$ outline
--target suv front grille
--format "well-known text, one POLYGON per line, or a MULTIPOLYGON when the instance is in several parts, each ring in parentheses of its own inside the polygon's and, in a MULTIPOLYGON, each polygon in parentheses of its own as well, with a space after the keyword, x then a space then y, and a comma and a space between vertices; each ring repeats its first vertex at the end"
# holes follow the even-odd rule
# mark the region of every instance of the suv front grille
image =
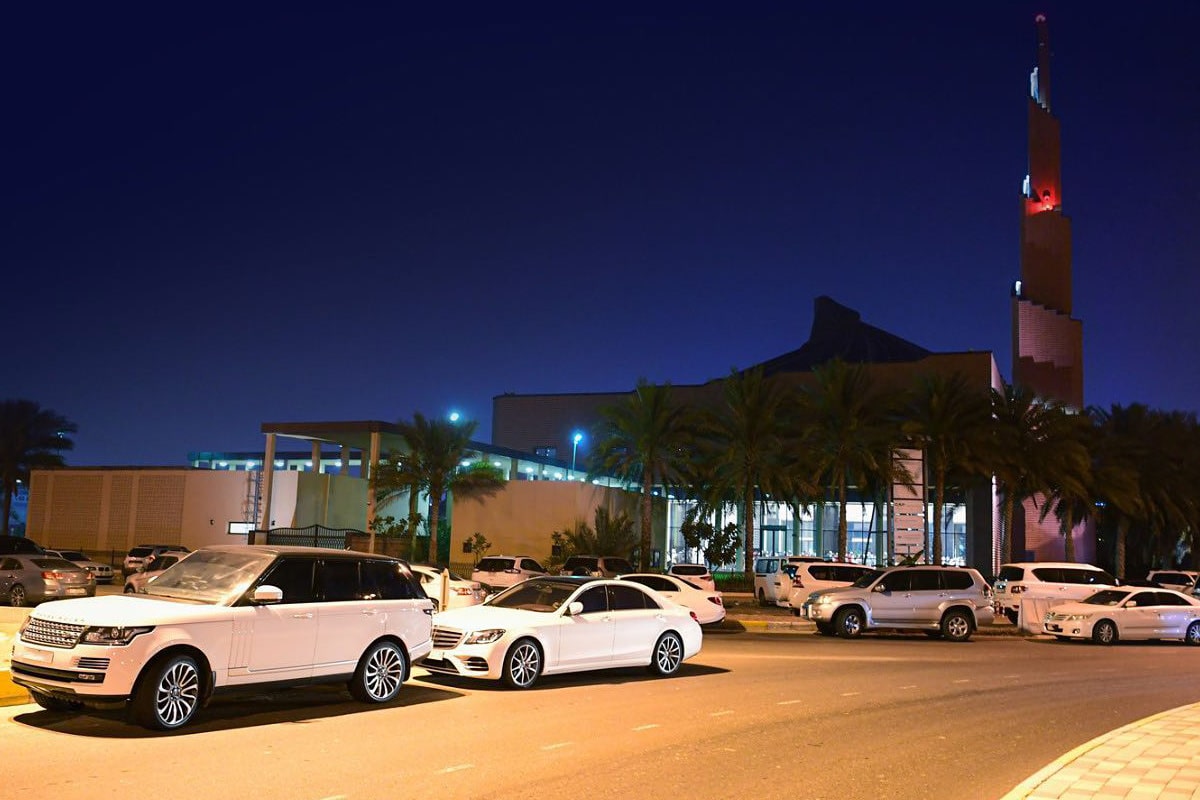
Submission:
POLYGON ((83 625, 52 622, 30 617, 29 623, 21 634, 21 638, 26 642, 70 649, 76 646, 85 628, 83 625))
POLYGON ((434 626, 432 633, 432 641, 434 649, 451 649, 457 646, 463 638, 463 633, 457 630, 434 626))

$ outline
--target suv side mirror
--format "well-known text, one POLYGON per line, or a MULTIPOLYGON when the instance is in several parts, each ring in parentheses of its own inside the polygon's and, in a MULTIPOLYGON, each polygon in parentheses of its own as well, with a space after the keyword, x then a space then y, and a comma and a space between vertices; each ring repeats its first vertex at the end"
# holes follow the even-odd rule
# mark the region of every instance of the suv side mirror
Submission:
POLYGON ((584 607, 582 601, 573 601, 566 607, 565 614, 567 616, 575 616, 582 613, 584 607))
POLYGON ((255 588, 251 601, 257 604, 269 604, 280 603, 283 598, 282 590, 278 587, 271 585, 261 585, 255 588))
POLYGON ((881 593, 887 591, 886 585, 882 583, 877 583, 872 589, 873 592, 881 593))

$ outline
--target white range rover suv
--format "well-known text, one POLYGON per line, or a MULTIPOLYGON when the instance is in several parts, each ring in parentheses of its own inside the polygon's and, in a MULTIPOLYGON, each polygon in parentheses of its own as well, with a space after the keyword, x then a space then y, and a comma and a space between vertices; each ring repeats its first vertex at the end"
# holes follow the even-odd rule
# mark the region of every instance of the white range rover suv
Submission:
POLYGON ((215 692, 261 687, 264 683, 277 687, 320 682, 345 682, 356 700, 380 704, 394 699, 415 663, 431 650, 432 606, 405 562, 388 557, 324 548, 231 545, 202 548, 163 572, 140 593, 97 597, 43 604, 33 610, 14 643, 11 665, 12 680, 29 690, 35 702, 52 711, 126 705, 134 721, 150 729, 171 730, 187 724, 215 692))

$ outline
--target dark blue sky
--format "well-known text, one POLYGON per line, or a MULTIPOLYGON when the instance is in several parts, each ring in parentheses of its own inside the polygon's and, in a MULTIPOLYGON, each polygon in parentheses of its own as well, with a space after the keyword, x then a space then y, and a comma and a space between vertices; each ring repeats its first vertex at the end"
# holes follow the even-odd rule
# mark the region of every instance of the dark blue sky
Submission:
POLYGON ((1054 107, 1063 127, 1064 206, 1074 225, 1075 316, 1084 320, 1086 402, 1200 408, 1200 277, 1200 59, 1194 46, 1200 3, 869 3, 483 4, 414 13, 398 4, 303 6, 125 4, 8 11, 0 41, 4 112, 0 240, 3 247, 6 360, 0 396, 33 398, 79 424, 73 465, 182 464, 188 451, 262 448, 262 421, 387 419, 458 409, 481 422, 477 439, 490 437, 491 397, 502 392, 627 391, 638 379, 699 383, 799 347, 808 337, 814 297, 823 293, 861 312, 864 320, 935 351, 992 350, 1005 376, 1011 372, 1009 286, 1018 273, 1018 196, 1024 172, 1027 77, 1036 60, 1035 11, 1050 17, 1054 107))

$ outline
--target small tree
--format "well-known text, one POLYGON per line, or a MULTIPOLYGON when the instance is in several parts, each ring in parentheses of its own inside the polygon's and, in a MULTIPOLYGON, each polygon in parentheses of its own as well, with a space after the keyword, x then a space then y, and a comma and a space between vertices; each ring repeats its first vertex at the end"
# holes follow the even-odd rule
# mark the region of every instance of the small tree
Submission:
POLYGON ((466 540, 467 548, 472 554, 474 560, 473 562, 476 566, 480 560, 485 557, 492 544, 481 532, 476 532, 466 540))

